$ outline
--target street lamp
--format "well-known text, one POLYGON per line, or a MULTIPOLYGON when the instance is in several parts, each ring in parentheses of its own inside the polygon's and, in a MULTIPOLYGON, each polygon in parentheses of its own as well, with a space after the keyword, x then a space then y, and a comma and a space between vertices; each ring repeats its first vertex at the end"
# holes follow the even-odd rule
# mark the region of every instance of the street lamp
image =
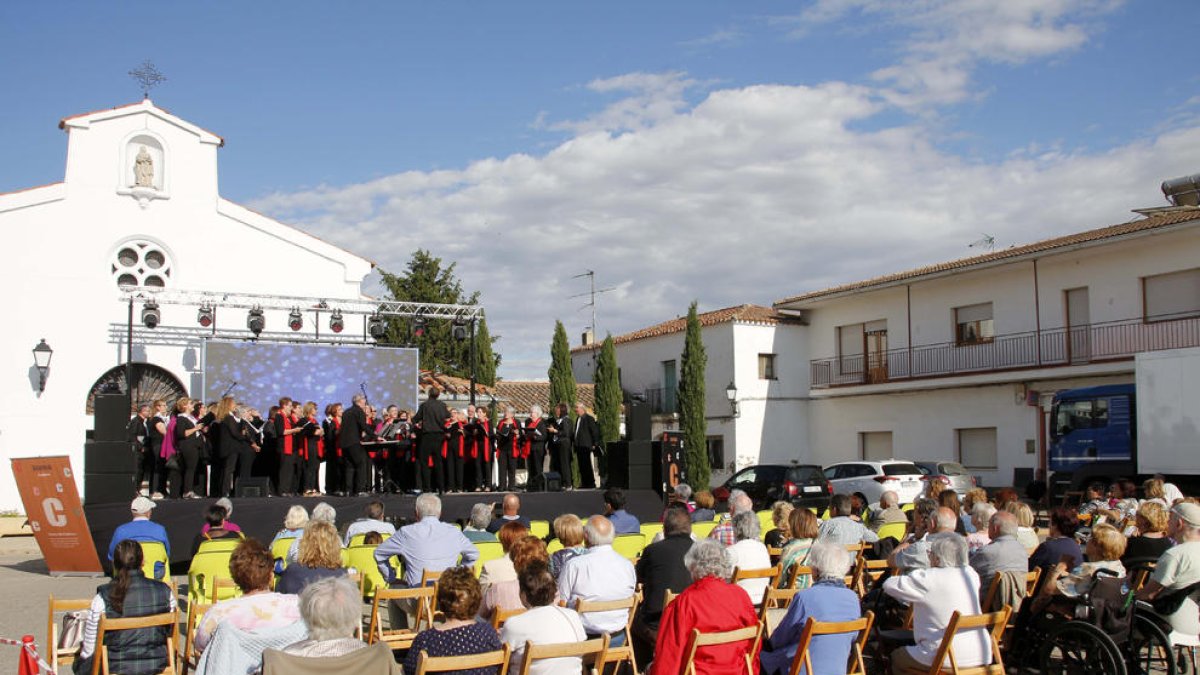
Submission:
POLYGON ((45 387, 53 352, 52 348, 47 344, 44 338, 32 349, 36 367, 39 373, 40 378, 39 387, 39 394, 43 392, 45 387))
POLYGON ((740 417, 740 412, 737 399, 737 389, 732 380, 726 388, 725 392, 728 400, 731 406, 731 416, 735 418, 740 417))

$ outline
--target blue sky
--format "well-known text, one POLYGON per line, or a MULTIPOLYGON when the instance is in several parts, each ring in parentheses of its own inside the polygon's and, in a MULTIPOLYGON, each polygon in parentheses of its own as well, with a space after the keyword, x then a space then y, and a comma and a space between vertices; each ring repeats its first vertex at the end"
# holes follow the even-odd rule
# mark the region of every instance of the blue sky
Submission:
POLYGON ((132 102, 141 96, 126 72, 148 57, 170 78, 152 97, 172 112, 226 137, 220 164, 222 193, 399 269, 415 245, 457 262, 466 286, 481 289, 509 378, 544 377, 555 317, 576 336, 590 318, 565 297, 584 289, 571 275, 591 267, 602 285, 620 288, 601 300, 600 331, 624 332, 681 314, 693 298, 706 310, 743 302, 767 304, 786 295, 969 253, 965 245, 987 231, 1003 246, 1125 220, 1130 208, 1163 203, 1156 187, 1164 178, 1200 171, 1200 75, 1195 74, 1197 13, 1185 0, 1009 0, 1005 2, 818 0, 807 2, 68 3, 0 4, 0 99, 6 103, 0 133, 0 192, 61 180, 66 137, 55 126, 62 116, 132 102), (545 240, 546 262, 534 266, 496 264, 517 255, 533 240, 545 240), (539 308, 531 313, 506 311, 515 303, 539 308), (1096 199, 1064 200, 1094 190, 1096 199))

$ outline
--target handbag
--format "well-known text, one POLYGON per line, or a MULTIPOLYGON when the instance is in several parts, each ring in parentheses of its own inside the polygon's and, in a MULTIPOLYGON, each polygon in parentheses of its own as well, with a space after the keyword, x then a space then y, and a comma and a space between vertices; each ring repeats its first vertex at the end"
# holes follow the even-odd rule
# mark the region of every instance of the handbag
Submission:
POLYGON ((64 613, 62 617, 62 624, 57 647, 61 650, 75 650, 81 647, 84 635, 84 630, 89 610, 83 609, 64 613))

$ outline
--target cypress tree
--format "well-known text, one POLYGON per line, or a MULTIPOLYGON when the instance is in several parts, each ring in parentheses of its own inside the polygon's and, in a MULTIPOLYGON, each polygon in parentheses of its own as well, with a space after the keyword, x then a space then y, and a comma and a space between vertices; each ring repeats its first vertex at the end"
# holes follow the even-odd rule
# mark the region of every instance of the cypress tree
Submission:
MULTIPOLYGON (((576 384, 572 369, 569 344, 566 332, 562 322, 556 320, 556 323, 551 352, 552 359, 548 374, 550 382, 550 397, 548 414, 553 414, 553 408, 560 402, 567 403, 569 418, 573 424, 574 418, 574 406, 576 399, 576 384)), ((571 462, 572 467, 569 476, 563 475, 564 483, 570 479, 572 487, 579 484, 578 468, 575 462, 571 462)))
POLYGON ((493 353, 492 345, 496 338, 490 336, 485 318, 481 317, 476 325, 475 338, 475 369, 477 382, 491 387, 495 386, 496 376, 496 371, 499 361, 499 357, 493 353))
POLYGON ((688 480, 698 490, 709 489, 711 473, 707 449, 707 425, 705 417, 705 372, 707 359, 701 333, 702 329, 697 314, 697 304, 694 300, 689 309, 687 320, 684 349, 681 358, 681 371, 679 385, 680 426, 683 433, 684 450, 688 480))
MULTIPOLYGON (((604 444, 620 439, 620 418, 623 395, 620 385, 618 368, 614 344, 610 333, 603 342, 597 363, 594 381, 595 411, 598 424, 604 444)), ((606 462, 604 457, 597 461, 600 465, 602 475, 606 473, 606 462)))

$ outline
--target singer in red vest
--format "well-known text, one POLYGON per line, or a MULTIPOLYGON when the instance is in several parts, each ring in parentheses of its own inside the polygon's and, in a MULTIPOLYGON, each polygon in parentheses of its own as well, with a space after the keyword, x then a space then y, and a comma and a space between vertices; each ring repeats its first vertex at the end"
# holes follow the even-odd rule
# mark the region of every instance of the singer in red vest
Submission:
POLYGON ((543 412, 541 406, 535 404, 530 407, 530 415, 524 425, 524 441, 527 448, 526 452, 528 473, 526 489, 530 491, 539 490, 544 490, 545 486, 541 484, 541 477, 544 472, 544 461, 546 456, 547 422, 542 416, 543 412))
POLYGON ((482 407, 474 408, 472 416, 472 406, 468 406, 468 414, 471 418, 468 425, 468 434, 470 439, 471 459, 474 465, 474 491, 490 491, 492 486, 492 435, 487 410, 482 407))
POLYGON ((276 492, 281 496, 294 496, 296 473, 299 455, 296 434, 300 433, 302 429, 294 425, 292 416, 294 405, 293 400, 288 397, 284 397, 279 400, 279 409, 272 420, 277 444, 276 449, 278 456, 278 473, 276 479, 276 492))

